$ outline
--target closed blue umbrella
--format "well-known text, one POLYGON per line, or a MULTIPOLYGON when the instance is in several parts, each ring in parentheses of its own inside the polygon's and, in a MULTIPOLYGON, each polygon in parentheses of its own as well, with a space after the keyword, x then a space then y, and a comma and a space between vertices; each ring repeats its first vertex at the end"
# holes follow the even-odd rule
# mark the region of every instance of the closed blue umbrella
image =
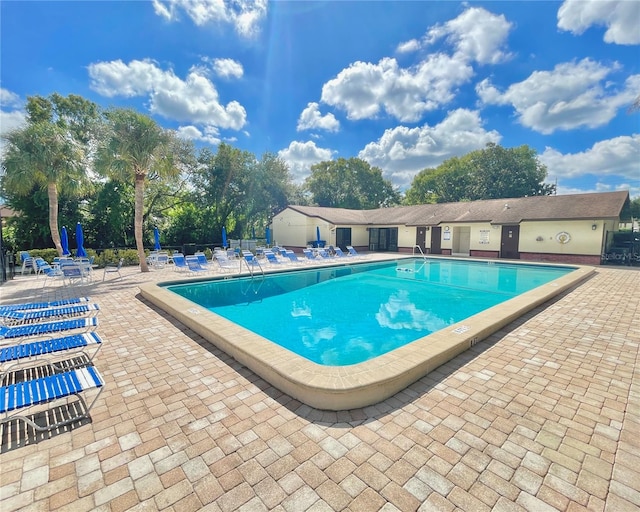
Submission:
POLYGON ((64 256, 69 255, 70 255, 68 240, 68 235, 67 230, 65 226, 63 226, 61 230, 61 240, 62 252, 64 256))
POLYGON ((227 244, 227 235, 225 226, 223 226, 222 229, 222 242, 223 248, 225 248, 226 250, 227 244))
POLYGON ((256 227, 252 226, 251 235, 252 239, 256 240, 255 239, 256 237, 255 232, 255 228, 256 227))
POLYGON ((317 247, 319 248, 321 246, 320 229, 318 225, 316 229, 317 241, 317 247))
POLYGON ((154 242, 155 240, 154 250, 158 251, 161 250, 160 239, 160 235, 159 231, 157 227, 155 227, 154 230, 154 242))
POLYGON ((76 226, 76 240, 77 246, 76 257, 87 257, 87 254, 83 246, 84 239, 82 227, 79 221, 76 226))
POLYGON ((266 227, 265 237, 266 239, 266 244, 269 245, 271 244, 271 235, 270 228, 268 227, 266 227))

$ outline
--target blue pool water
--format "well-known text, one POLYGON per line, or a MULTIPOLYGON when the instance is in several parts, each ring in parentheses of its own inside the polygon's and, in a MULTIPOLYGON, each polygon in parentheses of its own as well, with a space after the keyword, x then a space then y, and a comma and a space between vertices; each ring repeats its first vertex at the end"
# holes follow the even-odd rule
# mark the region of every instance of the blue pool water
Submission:
POLYGON ((355 364, 368 360, 442 329, 486 309, 571 272, 574 268, 436 259, 432 260, 411 259, 397 261, 312 269, 261 276, 169 285, 168 289, 223 317, 236 323, 318 364, 336 366, 355 364))

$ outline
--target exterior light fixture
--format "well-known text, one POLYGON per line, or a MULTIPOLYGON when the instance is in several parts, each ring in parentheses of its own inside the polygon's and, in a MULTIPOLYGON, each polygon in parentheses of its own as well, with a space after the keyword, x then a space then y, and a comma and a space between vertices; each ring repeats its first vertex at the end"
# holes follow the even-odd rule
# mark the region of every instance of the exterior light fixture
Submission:
POLYGON ((591 229, 595 231, 597 228, 597 224, 594 223, 591 227, 591 229))

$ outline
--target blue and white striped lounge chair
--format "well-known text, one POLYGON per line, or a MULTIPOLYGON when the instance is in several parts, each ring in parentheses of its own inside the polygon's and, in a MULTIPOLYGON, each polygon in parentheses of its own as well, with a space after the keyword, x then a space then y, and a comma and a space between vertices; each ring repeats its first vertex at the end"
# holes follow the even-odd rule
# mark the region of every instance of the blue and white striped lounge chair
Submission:
POLYGON ((299 259, 293 250, 286 250, 285 255, 293 264, 305 264, 307 260, 303 260, 299 259))
POLYGON ((206 272, 208 269, 201 266, 199 262, 197 257, 194 255, 190 255, 185 257, 185 259, 187 266, 188 270, 192 272, 206 272))
POLYGON ((341 258, 348 258, 353 256, 349 254, 346 254, 342 251, 340 247, 335 247, 334 250, 336 257, 341 258))
POLYGON ((44 275, 45 279, 43 281, 43 289, 52 281, 61 281, 64 285, 64 274, 62 270, 58 267, 53 267, 46 265, 39 268, 40 275, 44 275))
POLYGON ((0 384, 4 383, 5 376, 14 369, 37 365, 50 361, 51 365, 57 369, 63 368, 55 362, 81 355, 86 356, 86 360, 91 363, 102 346, 102 338, 95 332, 89 332, 45 340, 22 342, 11 346, 0 347, 0 384))
POLYGON ((250 252, 247 254, 243 255, 243 259, 244 259, 249 269, 256 267, 260 268, 262 271, 262 268, 259 262, 255 256, 251 253, 250 252))
POLYGON ((348 246, 346 247, 350 255, 355 257, 359 257, 360 255, 352 246, 348 246))
POLYGON ((98 323, 97 317, 92 317, 88 318, 76 318, 63 320, 52 322, 30 324, 14 326, 0 326, 0 343, 5 340, 47 335, 77 329, 83 329, 88 332, 94 330, 98 323))
POLYGON ((33 265, 37 275, 44 273, 44 269, 51 268, 51 267, 47 261, 40 257, 37 257, 33 259, 33 265))
POLYGON ((281 265, 283 264, 272 251, 268 250, 264 252, 264 254, 269 264, 274 265, 281 265))
POLYGON ((4 313, 0 313, 0 324, 11 325, 33 323, 47 319, 56 318, 60 319, 81 316, 95 316, 99 311, 99 306, 96 304, 78 304, 45 309, 25 311, 11 311, 4 313))
POLYGON ((201 252, 199 252, 195 254, 195 256, 199 264, 203 269, 207 270, 211 270, 211 266, 205 254, 201 252))
POLYGON ((174 269, 179 271, 188 270, 188 266, 184 255, 180 253, 175 253, 173 256, 174 269))
POLYGON ((35 271, 34 264, 34 260, 27 251, 20 251, 21 266, 21 270, 20 271, 23 276, 27 270, 30 275, 32 270, 35 271))
POLYGON ((51 430, 89 417, 90 411, 104 388, 104 380, 93 365, 69 371, 0 387, 0 423, 9 422, 15 420, 22 420, 38 431, 51 430), (32 418, 25 415, 34 407, 63 400, 68 402, 73 397, 77 398, 82 405, 77 413, 55 423, 40 425, 32 418), (96 389, 97 393, 88 406, 82 395, 96 389))
POLYGON ((90 297, 77 297, 75 298, 63 299, 55 301, 12 304, 0 306, 0 316, 9 311, 22 311, 44 309, 52 308, 70 305, 80 304, 86 302, 90 302, 90 297))
POLYGON ((303 253, 307 259, 307 260, 312 261, 316 261, 316 257, 311 249, 303 249, 303 253))

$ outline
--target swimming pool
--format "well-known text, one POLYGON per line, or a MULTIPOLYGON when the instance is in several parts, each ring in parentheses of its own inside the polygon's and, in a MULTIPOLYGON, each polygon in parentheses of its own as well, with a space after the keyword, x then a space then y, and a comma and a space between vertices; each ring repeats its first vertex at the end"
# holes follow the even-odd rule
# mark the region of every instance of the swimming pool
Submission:
POLYGON ((471 261, 414 259, 308 270, 245 278, 170 285, 169 290, 315 363, 330 366, 343 366, 361 363, 412 342, 568 273, 575 269, 571 267, 528 266, 471 261))
MULTIPOLYGON (((420 378, 535 307, 579 283, 596 271, 593 267, 576 266, 574 270, 556 279, 536 287, 428 335, 360 363, 338 366, 318 364, 294 353, 196 303, 169 290, 168 286, 180 284, 186 280, 171 283, 145 284, 140 286, 142 296, 172 316, 253 371, 274 387, 310 406, 328 410, 343 410, 362 407, 379 402, 402 390, 420 378)), ((333 272, 352 271, 361 264, 334 264, 330 267, 333 272)), ((414 261, 395 255, 395 264, 399 267, 415 265, 414 261)), ((413 279, 413 272, 393 270, 408 280, 413 279)), ((352 290, 353 301, 362 300, 362 294, 357 290, 352 290)), ((449 279, 460 279, 464 272, 449 273, 449 279)), ((451 258, 429 258, 429 260, 456 261, 451 258)), ((290 274, 299 278, 305 271, 294 271, 290 274)), ((490 276, 491 264, 483 260, 490 276)), ((383 255, 370 255, 370 259, 383 258, 383 255)), ((225 280, 241 282, 237 276, 225 280)), ((254 278, 252 286, 258 286, 259 278, 254 278)), ((255 288, 247 287, 244 291, 254 293, 255 288)), ((510 285, 516 289, 519 283, 513 281, 510 285)), ((487 278, 486 286, 491 287, 493 283, 487 278)), ((217 281, 224 281, 226 276, 220 276, 217 281)), ((203 280, 193 278, 192 283, 203 280)), ((332 297, 327 297, 327 302, 331 303, 332 297)))

